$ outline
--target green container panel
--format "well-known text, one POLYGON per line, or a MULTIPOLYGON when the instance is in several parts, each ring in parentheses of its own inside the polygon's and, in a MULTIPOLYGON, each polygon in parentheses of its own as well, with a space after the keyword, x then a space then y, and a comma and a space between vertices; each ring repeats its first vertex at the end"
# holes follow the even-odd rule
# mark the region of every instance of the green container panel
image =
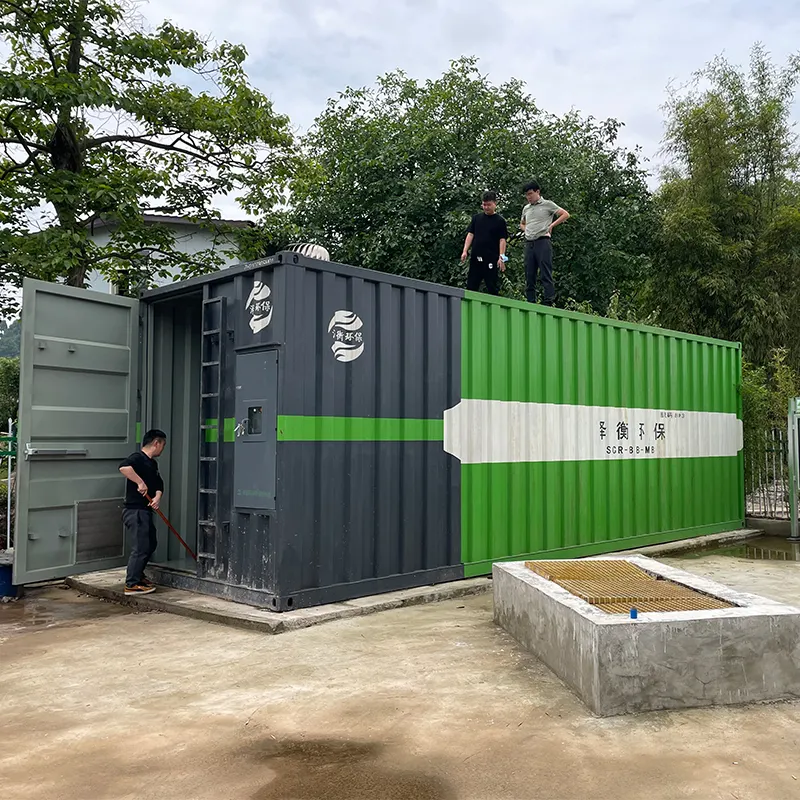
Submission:
POLYGON ((739 345, 555 310, 467 293, 462 312, 462 400, 499 401, 482 425, 470 423, 471 436, 492 438, 492 448, 507 431, 497 424, 498 414, 523 413, 513 436, 545 437, 555 442, 549 460, 512 460, 505 463, 462 463, 462 556, 467 576, 490 572, 492 561, 535 555, 556 557, 594 554, 742 527, 744 512, 741 449, 730 444, 725 455, 693 457, 697 444, 686 437, 691 416, 696 426, 714 418, 733 437, 740 414, 741 353, 739 345), (580 423, 589 410, 562 408, 568 406, 609 408, 602 445, 624 449, 620 457, 592 458, 589 451, 599 445, 598 411, 591 426, 580 423), (649 456, 633 457, 628 448, 662 447, 669 436, 681 437, 677 457, 649 456), (526 432, 531 407, 539 403, 563 407, 543 409, 549 424, 526 432), (642 414, 640 409, 651 409, 658 414, 642 414))

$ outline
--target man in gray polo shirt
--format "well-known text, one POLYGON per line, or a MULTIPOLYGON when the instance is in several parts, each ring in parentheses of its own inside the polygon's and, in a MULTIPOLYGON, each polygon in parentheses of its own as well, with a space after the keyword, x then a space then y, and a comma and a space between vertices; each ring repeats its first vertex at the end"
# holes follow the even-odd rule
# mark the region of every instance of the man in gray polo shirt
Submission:
POLYGON ((523 208, 520 226, 525 236, 524 260, 526 276, 526 297, 529 302, 535 303, 537 298, 536 281, 538 272, 542 283, 544 292, 543 305, 553 306, 555 291, 552 276, 552 248, 551 237, 552 229, 570 217, 569 213, 552 201, 542 198, 539 183, 531 182, 525 185, 523 191, 528 202, 523 208))

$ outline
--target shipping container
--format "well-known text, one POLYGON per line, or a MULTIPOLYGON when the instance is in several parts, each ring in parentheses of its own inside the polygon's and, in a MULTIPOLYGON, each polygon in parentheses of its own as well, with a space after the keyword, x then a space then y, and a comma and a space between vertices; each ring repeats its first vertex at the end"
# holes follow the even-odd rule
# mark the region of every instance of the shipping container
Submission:
POLYGON ((146 292, 137 300, 29 281, 24 289, 20 434, 20 463, 15 580, 22 583, 124 564, 127 555, 118 511, 124 486, 116 466, 150 426, 165 429, 170 439, 160 465, 167 487, 162 509, 198 553, 197 565, 163 529, 154 571, 159 582, 282 611, 376 593, 490 573, 493 561, 529 557, 570 557, 595 554, 740 528, 744 523, 739 345, 501 299, 297 255, 283 254, 146 292))

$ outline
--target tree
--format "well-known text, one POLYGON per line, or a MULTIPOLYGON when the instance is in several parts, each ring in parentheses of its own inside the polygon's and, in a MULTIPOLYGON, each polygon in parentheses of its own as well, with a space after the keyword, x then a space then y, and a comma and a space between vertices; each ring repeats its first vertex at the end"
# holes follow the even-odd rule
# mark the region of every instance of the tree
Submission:
POLYGON ((0 362, 0 430, 6 430, 8 418, 17 419, 20 374, 19 369, 19 359, 1 357, 0 362))
MULTIPOLYGON (((496 86, 480 75, 475 58, 456 60, 440 78, 420 83, 397 71, 383 76, 373 88, 349 89, 330 101, 303 143, 304 160, 292 182, 292 201, 303 238, 326 246, 335 260, 448 284, 463 285, 466 271, 457 264, 470 216, 479 209, 481 192, 489 188, 500 193, 500 210, 516 231, 523 202, 521 187, 527 179, 538 178, 546 194, 569 210, 573 217, 554 236, 558 288, 561 300, 571 296, 604 311, 614 291, 627 287, 648 268, 650 199, 637 154, 617 147, 618 122, 583 119, 577 113, 558 118, 540 111, 519 80, 496 86)), ((510 277, 503 291, 519 298, 524 287, 521 248, 512 250, 510 277)))
POLYGON ((251 227, 243 228, 236 231, 236 242, 239 254, 243 261, 249 261, 272 256, 292 244, 304 241, 302 233, 297 225, 294 215, 287 209, 279 209, 264 215, 258 223, 251 227))
POLYGON ((12 358, 18 356, 20 352, 21 336, 21 329, 20 320, 18 319, 9 325, 0 319, 0 357, 7 357, 12 358))
MULTIPOLYGON (((188 255, 178 251, 168 229, 143 223, 143 212, 179 215, 207 223, 218 216, 211 205, 216 196, 239 190, 243 209, 270 208, 280 197, 294 160, 293 139, 287 119, 275 113, 269 100, 250 85, 244 70, 245 48, 227 43, 215 45, 166 21, 154 32, 147 32, 121 0, 0 0, 0 29, 10 51, 0 75, 0 261, 11 288, 28 275, 82 287, 93 268, 115 281, 131 269, 164 275, 176 270, 188 274, 214 269, 220 263, 211 250, 188 255), (87 226, 99 218, 114 220, 116 227, 108 246, 98 246, 87 234, 87 226), (179 82, 182 78, 204 86, 198 93, 179 82)), ((8 287, 3 299, 6 311, 16 306, 8 287)))
POLYGON ((752 49, 749 74, 719 57, 699 72, 686 90, 673 93, 666 107, 667 123, 665 152, 672 158, 657 200, 661 220, 654 271, 648 286, 648 301, 663 326, 743 342, 745 357, 756 365, 764 364, 774 347, 789 345, 791 364, 800 364, 800 322, 795 309, 800 298, 800 214, 798 184, 800 153, 791 123, 791 105, 800 77, 800 56, 792 56, 783 68, 775 67, 764 49, 757 45, 752 49))

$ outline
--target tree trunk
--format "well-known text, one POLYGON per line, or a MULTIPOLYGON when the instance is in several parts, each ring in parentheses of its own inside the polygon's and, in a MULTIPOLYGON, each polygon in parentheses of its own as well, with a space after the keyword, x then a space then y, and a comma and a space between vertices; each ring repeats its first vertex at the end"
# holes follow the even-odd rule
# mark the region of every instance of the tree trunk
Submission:
MULTIPOLYGON (((78 139, 72 105, 66 104, 60 108, 58 120, 48 145, 52 165, 55 170, 78 174, 82 171, 83 153, 78 139)), ((68 285, 85 288, 88 270, 87 265, 87 252, 88 234, 84 227, 78 224, 78 210, 75 204, 67 203, 54 203, 60 227, 72 231, 80 243, 72 265, 66 277, 68 285)), ((82 0, 68 29, 71 38, 67 64, 67 72, 77 76, 80 71, 83 41, 83 32, 86 21, 88 0, 82 0)))

